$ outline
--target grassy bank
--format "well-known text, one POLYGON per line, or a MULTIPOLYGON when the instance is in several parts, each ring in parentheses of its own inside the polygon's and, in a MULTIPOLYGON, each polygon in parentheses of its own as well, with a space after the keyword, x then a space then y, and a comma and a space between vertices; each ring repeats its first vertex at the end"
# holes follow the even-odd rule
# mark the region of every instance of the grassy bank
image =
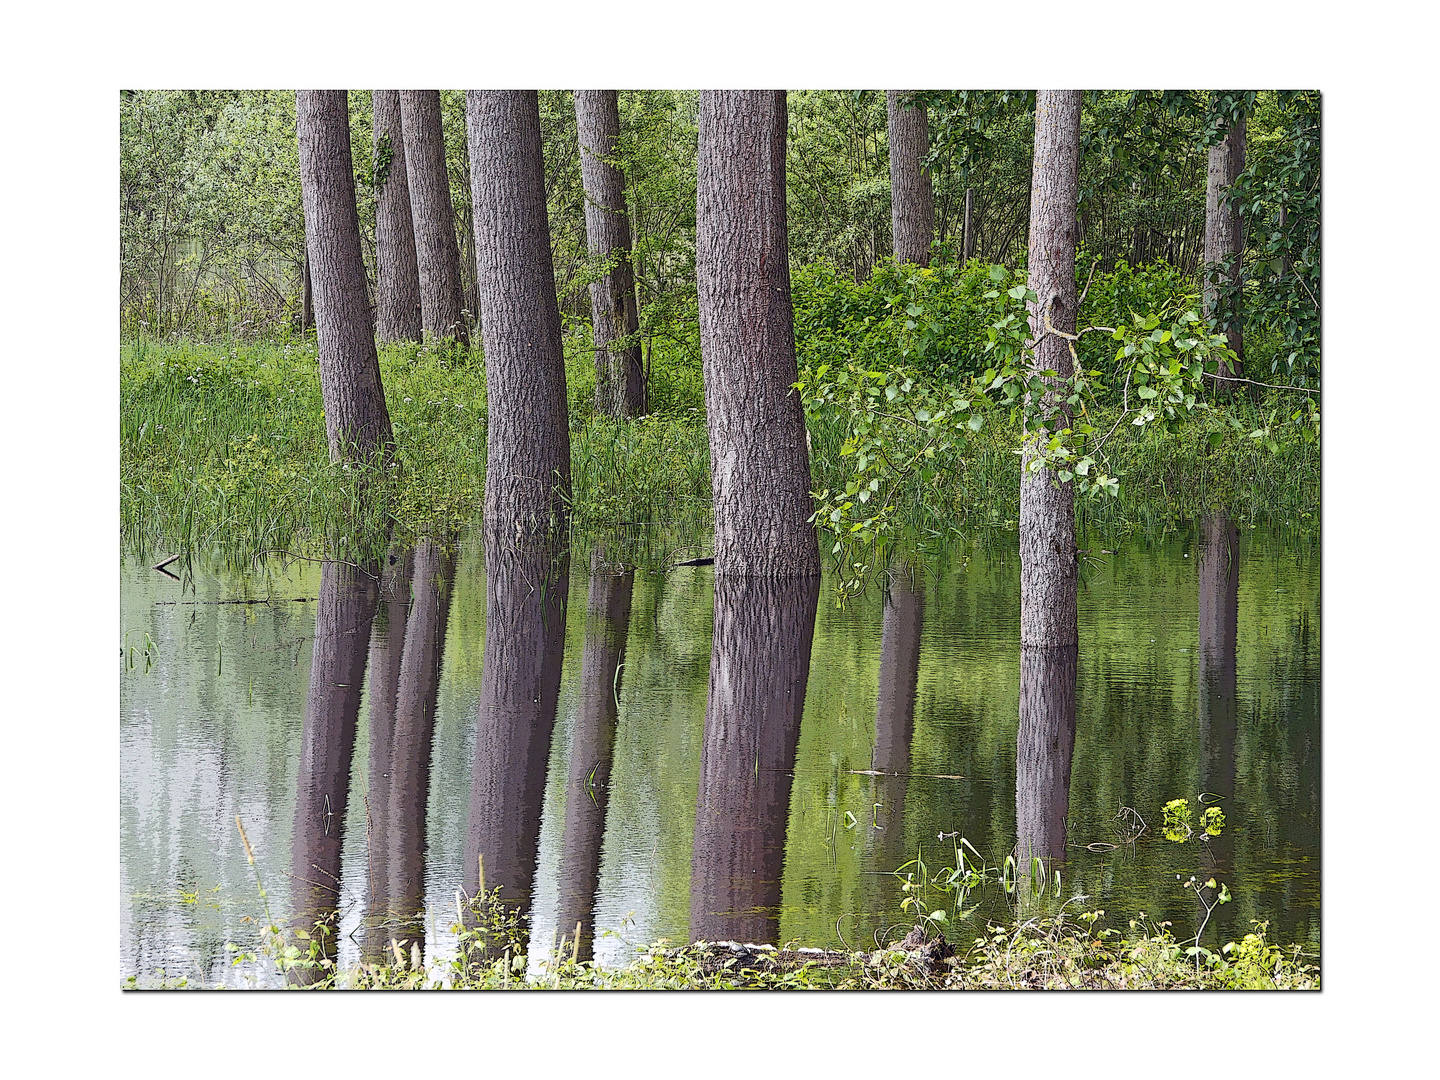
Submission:
MULTIPOLYGON (((121 537, 127 550, 218 554, 240 564, 268 551, 374 557, 389 543, 389 519, 366 511, 357 498, 358 474, 329 464, 314 343, 139 343, 127 345, 121 355, 121 537)), ((582 342, 567 357, 572 424, 573 528, 581 534, 659 523, 684 531, 704 530, 710 520, 710 488, 702 388, 693 360, 660 358, 652 374, 655 415, 623 425, 592 416, 593 362, 582 342)), ((1282 445, 1276 453, 1231 430, 1216 448, 1209 437, 1218 420, 1195 420, 1171 436, 1148 430, 1117 438, 1112 461, 1124 484, 1122 497, 1079 502, 1081 523, 1119 529, 1163 527, 1223 505, 1244 522, 1313 519, 1319 515, 1319 446, 1282 445)), ((487 446, 484 365, 468 354, 407 346, 382 349, 381 368, 397 445, 396 466, 378 481, 401 538, 459 531, 480 518, 487 446)), ((1013 527, 1018 511, 1018 420, 996 408, 962 460, 946 462, 930 485, 913 482, 899 494, 899 518, 916 535, 974 527, 1013 527)), ((844 484, 839 428, 821 420, 812 429, 814 489, 844 484)), ((1269 404, 1241 403, 1247 425, 1263 426, 1269 404)))

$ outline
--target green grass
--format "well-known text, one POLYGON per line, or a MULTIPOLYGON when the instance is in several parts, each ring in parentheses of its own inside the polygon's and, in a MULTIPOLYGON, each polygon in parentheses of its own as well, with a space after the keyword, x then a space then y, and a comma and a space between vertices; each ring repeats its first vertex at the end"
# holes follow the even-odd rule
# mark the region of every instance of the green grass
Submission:
MULTIPOLYGON (((124 547, 141 555, 162 550, 242 565, 267 552, 377 558, 391 541, 391 518, 399 539, 464 531, 482 514, 486 448, 486 402, 483 364, 476 355, 409 345, 381 349, 381 367, 396 443, 395 465, 384 474, 329 464, 314 342, 131 343, 121 355, 121 522, 124 547), (384 498, 361 497, 367 486, 384 498)), ((572 529, 580 535, 622 534, 628 543, 663 547, 709 529, 711 504, 702 384, 693 358, 657 351, 652 378, 653 416, 623 424, 592 416, 593 356, 582 334, 567 341, 567 375, 572 411, 572 529)), ((1276 454, 1232 430, 1215 450, 1207 437, 1216 422, 1196 419, 1172 434, 1124 431, 1113 441, 1112 466, 1124 484, 1121 498, 1082 499, 1076 507, 1081 524, 1116 529, 1165 529, 1221 505, 1242 521, 1307 521, 1319 516, 1319 445, 1282 444, 1276 454)), ((945 462, 932 485, 911 481, 897 492, 897 517, 905 533, 918 537, 948 533, 955 528, 1013 528, 1018 515, 1019 443, 1015 418, 996 408, 962 459, 945 462)), ((812 428, 814 488, 834 487, 846 479, 839 427, 821 419, 812 428)), ((1246 420, 1260 427, 1266 407, 1245 404, 1246 420)))

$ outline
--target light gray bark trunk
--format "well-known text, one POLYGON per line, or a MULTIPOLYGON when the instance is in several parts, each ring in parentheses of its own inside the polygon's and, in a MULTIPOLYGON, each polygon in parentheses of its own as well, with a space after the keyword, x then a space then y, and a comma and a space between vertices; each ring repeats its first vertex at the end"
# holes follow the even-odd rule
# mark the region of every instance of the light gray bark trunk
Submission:
MULTIPOLYGON (((1209 150, 1207 170, 1204 258, 1205 266, 1204 309, 1206 315, 1227 338, 1236 356, 1243 359, 1243 310, 1242 303, 1244 232, 1242 215, 1226 199, 1229 189, 1246 165, 1246 123, 1243 119, 1230 128, 1223 140, 1209 150), (1226 274, 1220 267, 1227 258, 1232 263, 1226 274)), ((1227 397, 1233 385, 1217 379, 1215 392, 1227 397)), ((1238 372, 1224 363, 1216 374, 1233 378, 1238 372)))
POLYGON ((804 704, 819 591, 819 578, 716 578, 714 630, 692 857, 690 939, 777 942, 785 839, 794 762, 804 704))
POLYGON ((400 94, 405 153, 420 284, 424 336, 435 340, 454 339, 468 345, 468 332, 461 314, 463 298, 457 236, 446 161, 439 90, 404 90, 400 94))
POLYGON ((535 91, 472 91, 467 91, 467 118, 481 320, 489 398, 488 453, 484 511, 487 524, 513 535, 560 527, 565 522, 570 491, 570 455, 565 374, 545 195, 538 98, 535 91))
POLYGON ((321 385, 331 462, 367 460, 379 452, 388 460, 393 438, 380 375, 363 262, 355 198, 346 91, 297 91, 297 129, 308 264, 313 283, 321 385))
POLYGON ((373 95, 373 129, 377 163, 383 147, 388 147, 390 154, 383 181, 378 184, 376 201, 377 311, 377 337, 381 342, 422 341, 422 324, 419 274, 406 165, 399 90, 374 90, 373 95))
MULTIPOLYGON (((1081 95, 1079 91, 1040 91, 1037 96, 1029 246, 1029 286, 1039 299, 1030 306, 1030 328, 1035 345, 1032 371, 1054 370, 1062 376, 1072 375, 1073 367, 1067 341, 1045 331, 1044 315, 1056 330, 1075 333, 1078 300, 1075 276, 1076 224, 1081 95)), ((1043 438, 1045 430, 1069 426, 1064 404, 1045 395, 1049 415, 1040 430, 1027 430, 1020 494, 1021 644, 1052 649, 1077 645, 1077 566, 1072 483, 1060 483, 1049 468, 1031 469, 1031 438, 1043 438)))
POLYGON ((888 129, 891 185, 893 246, 896 262, 928 266, 935 225, 934 199, 930 177, 921 164, 928 151, 928 121, 924 106, 903 105, 905 97, 912 91, 890 90, 887 94, 888 129))
POLYGON ((801 404, 792 387, 798 377, 794 343, 785 206, 786 100, 784 91, 702 91, 698 111, 697 286, 715 517, 716 575, 819 575, 818 540, 809 519, 813 513, 806 429, 801 404))
POLYGON ((604 277, 590 284, 595 346, 596 380, 595 407, 598 414, 619 418, 633 418, 646 412, 646 388, 638 332, 638 310, 631 261, 631 235, 626 208, 624 175, 613 159, 618 150, 620 127, 617 90, 575 90, 574 103, 581 156, 588 249, 591 259, 613 261, 614 265, 604 277), (613 344, 624 337, 630 344, 613 344))

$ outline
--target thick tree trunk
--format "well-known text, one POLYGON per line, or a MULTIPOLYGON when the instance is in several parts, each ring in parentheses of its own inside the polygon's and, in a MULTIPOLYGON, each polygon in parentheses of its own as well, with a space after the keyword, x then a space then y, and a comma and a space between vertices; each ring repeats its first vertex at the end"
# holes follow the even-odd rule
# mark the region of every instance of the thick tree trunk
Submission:
POLYGON ((376 203, 376 255, 378 267, 377 336, 381 342, 422 341, 421 299, 417 256, 406 165, 399 90, 374 90, 373 95, 373 129, 377 167, 384 152, 388 147, 389 162, 378 188, 376 203))
POLYGON ((565 373, 545 196, 538 99, 535 91, 472 91, 467 91, 467 118, 482 329, 489 398, 488 455, 485 494, 485 521, 509 536, 560 527, 566 518, 570 487, 570 456, 565 373))
POLYGON ((813 513, 806 429, 800 400, 791 388, 798 378, 794 344, 785 206, 786 100, 784 91, 702 91, 699 105, 697 232, 697 285, 715 517, 715 567, 718 575, 819 575, 818 540, 809 519, 813 513))
MULTIPOLYGON (((1032 340, 1036 342, 1032 371, 1053 370, 1065 377, 1074 373, 1067 340, 1045 331, 1045 317, 1056 331, 1075 332, 1078 301, 1075 277, 1076 223, 1081 94, 1077 91, 1040 91, 1037 96, 1029 249, 1029 286, 1038 298, 1029 311, 1032 340)), ((1045 430, 1069 425, 1063 404, 1046 393, 1049 416, 1039 431, 1027 430, 1020 491, 1021 645, 1053 649, 1077 646, 1077 568, 1072 483, 1060 483, 1049 468, 1032 469, 1031 438, 1043 438, 1045 430)))
POLYGON ((424 336, 433 340, 454 339, 468 345, 468 332, 461 313, 463 299, 458 246, 442 128, 440 95, 438 90, 404 90, 400 96, 405 155, 417 255, 424 336))
POLYGON ((454 569, 454 555, 450 545, 426 538, 418 543, 415 551, 412 601, 406 624, 403 655, 397 683, 386 819, 389 823, 386 858, 388 874, 387 897, 395 927, 392 934, 407 956, 413 943, 424 943, 426 823, 431 768, 432 740, 454 569))
POLYGON ((365 460, 380 452, 388 459, 393 439, 380 375, 360 241, 350 144, 346 91, 298 91, 297 96, 297 128, 308 263, 314 288, 320 374, 331 462, 365 460))
POLYGON ((361 952, 366 962, 389 964, 389 942, 396 929, 392 921, 394 905, 390 902, 387 854, 392 825, 388 812, 395 719, 395 704, 410 600, 413 553, 392 549, 381 583, 380 604, 373 620, 366 672, 366 690, 368 699, 369 785, 367 800, 367 916, 361 952))
POLYGON ((560 862, 557 926, 560 934, 573 934, 579 924, 578 959, 585 960, 593 958, 594 928, 593 919, 617 718, 623 658, 627 641, 635 570, 609 565, 603 545, 597 544, 592 554, 586 629, 580 677, 580 700, 573 733, 567 783, 563 852, 560 862))
MULTIPOLYGON (((1227 200, 1229 189, 1244 168, 1246 155, 1246 122, 1242 119, 1231 127, 1222 141, 1210 148, 1207 169, 1204 259, 1205 264, 1204 311, 1219 332, 1224 333, 1237 357, 1243 359, 1243 312, 1242 303, 1244 232, 1242 215, 1227 200), (1227 274, 1221 266, 1227 259, 1231 264, 1227 274)), ((1239 373, 1228 364, 1223 364, 1216 374, 1232 378, 1239 373)), ((1216 393, 1227 397, 1232 385, 1217 379, 1216 393)))
POLYGON ((1016 808, 1017 830, 1016 858, 1021 874, 1029 873, 1032 856, 1047 862, 1065 857, 1068 806, 1076 723, 1077 647, 1045 648, 1022 646, 1020 709, 1016 759, 1016 808))
POLYGON ((713 641, 692 859, 690 939, 776 943, 791 779, 804 704, 819 591, 819 578, 756 579, 716 578, 713 641))
POLYGON ((904 100, 911 91, 891 90, 887 92, 888 129, 892 206, 893 249, 896 263, 912 263, 923 267, 929 265, 935 222, 933 190, 929 175, 921 165, 928 152, 928 122, 924 106, 905 105, 904 100))
POLYGON ((569 558, 550 538, 543 543, 517 546, 511 538, 486 530, 487 615, 464 874, 467 894, 475 895, 482 857, 487 891, 501 886, 501 901, 523 910, 528 909, 532 895, 546 774, 563 662, 569 558))
POLYGON ((588 248, 591 259, 614 262, 606 276, 590 284, 595 347, 596 378, 595 407, 598 414, 619 418, 633 418, 646 412, 646 388, 638 336, 638 312, 631 257, 631 236, 626 207, 623 173, 612 159, 617 152, 620 132, 617 90, 575 90, 574 99, 586 202, 585 212, 588 248), (612 344, 623 338, 630 340, 628 345, 612 344))
MULTIPOLYGON (((320 943, 321 958, 333 960, 336 955, 341 856, 353 750, 372 619, 378 595, 374 577, 354 565, 327 561, 323 564, 308 692, 305 706, 292 839, 292 926, 312 935, 320 943)), ((313 983, 324 974, 314 968, 291 971, 291 982, 313 983)))

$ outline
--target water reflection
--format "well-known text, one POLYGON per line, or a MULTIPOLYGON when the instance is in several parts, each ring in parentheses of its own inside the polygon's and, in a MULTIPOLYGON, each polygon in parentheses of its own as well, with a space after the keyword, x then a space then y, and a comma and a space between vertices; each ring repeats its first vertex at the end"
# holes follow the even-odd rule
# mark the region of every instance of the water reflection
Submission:
POLYGON ((487 598, 485 639, 464 870, 465 892, 475 893, 482 858, 487 889, 502 888, 501 899, 527 911, 533 888, 547 762, 555 719, 562 666, 570 554, 551 539, 518 544, 491 533, 485 537, 487 598))
POLYGON ((1218 837, 1208 838, 1207 847, 1215 861, 1213 871, 1228 874, 1233 868, 1235 821, 1233 798, 1236 780, 1238 599, 1240 574, 1239 530, 1234 521, 1221 511, 1204 516, 1200 523, 1200 547, 1198 563, 1199 679, 1198 707, 1201 791, 1222 797, 1219 804, 1232 822, 1218 837))
POLYGON ((619 703, 622 663, 628 637, 635 568, 610 564, 602 543, 592 553, 578 708, 575 720, 566 782, 563 850, 559 867, 558 931, 571 936, 577 958, 585 961, 593 957, 594 929, 593 918, 619 703))
MULTIPOLYGON (((336 924, 341 868, 341 853, 351 765, 367 651, 378 592, 378 575, 354 564, 328 561, 323 563, 309 686, 306 700, 292 839, 292 888, 293 926, 319 940, 321 959, 334 960, 336 947, 336 924)), ((292 981, 307 983, 322 974, 317 968, 293 970, 292 981)))
POLYGON ((767 579, 719 576, 715 585, 713 640, 691 868, 690 938, 774 943, 778 937, 781 878, 792 775, 809 670, 820 583, 818 578, 767 579))
POLYGON ((904 859, 904 815, 919 668, 920 643, 924 612, 924 595, 916 568, 898 563, 886 589, 883 608, 874 742, 870 768, 881 775, 872 778, 872 824, 880 824, 875 849, 880 865, 899 865, 904 859))
POLYGON ((1016 860, 1023 873, 1037 856, 1046 863, 1065 856, 1072 760, 1076 733, 1077 648, 1022 646, 1016 765, 1016 860))

